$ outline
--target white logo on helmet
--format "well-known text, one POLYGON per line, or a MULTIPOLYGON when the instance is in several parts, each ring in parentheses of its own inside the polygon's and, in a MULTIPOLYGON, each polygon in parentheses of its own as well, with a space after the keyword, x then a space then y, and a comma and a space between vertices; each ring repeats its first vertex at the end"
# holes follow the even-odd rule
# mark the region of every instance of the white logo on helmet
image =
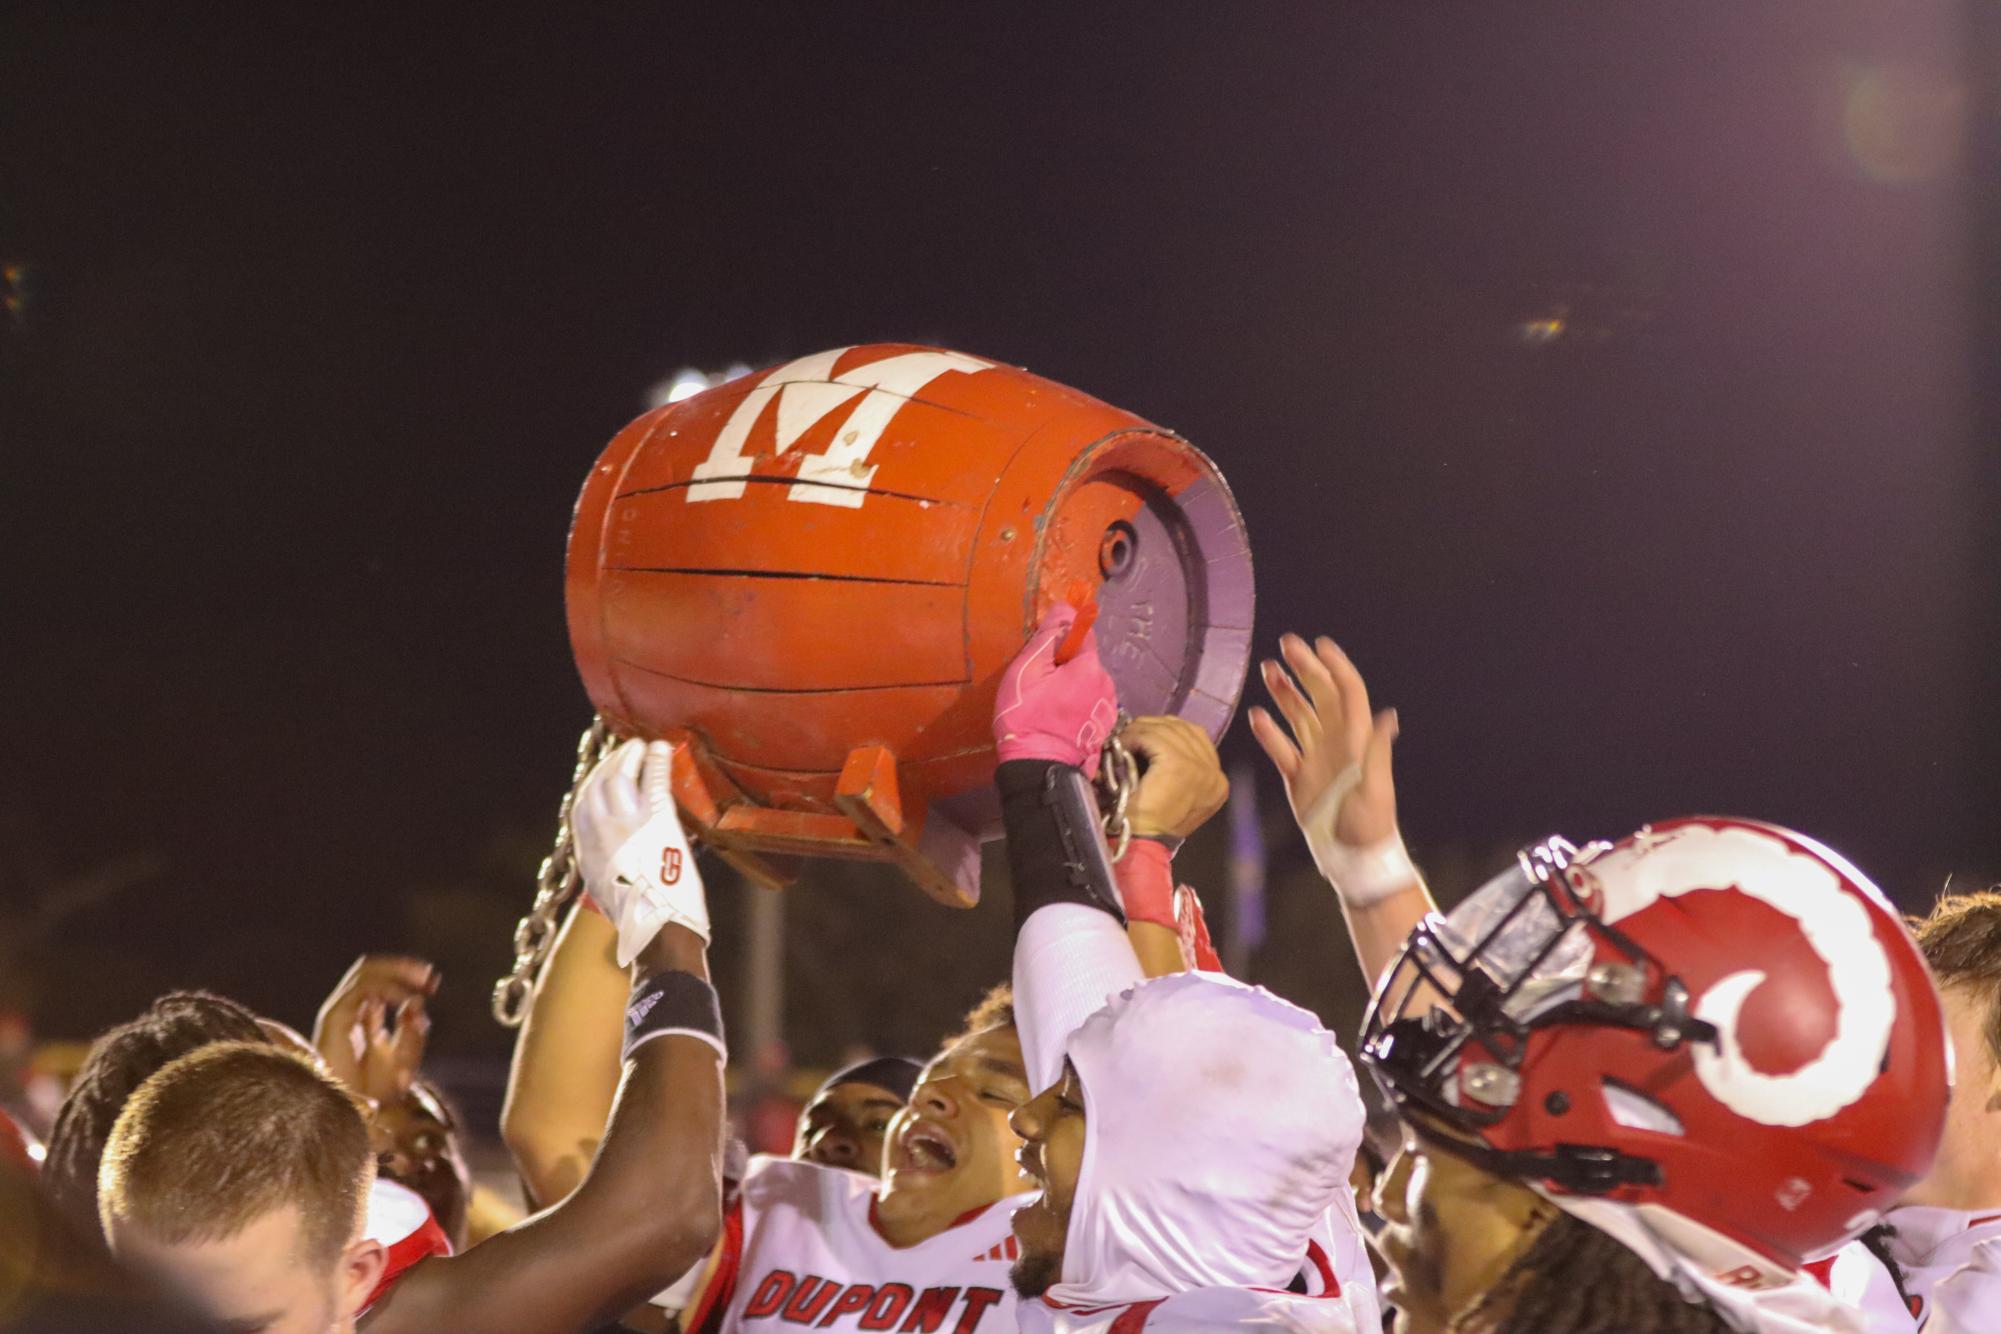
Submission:
POLYGON ((1835 999, 1836 1033, 1818 1055, 1795 1071, 1773 1075, 1754 1070, 1741 1053, 1737 1020, 1745 1001, 1767 975, 1753 968, 1718 978, 1692 1005, 1692 1013, 1718 1028, 1720 1044, 1693 1046, 1695 1073, 1713 1097, 1739 1115, 1766 1125, 1797 1127, 1833 1116, 1859 1099, 1877 1077, 1896 1015, 1890 963, 1861 898, 1840 890, 1840 880, 1829 867, 1772 836, 1748 828, 1689 825, 1602 858, 1593 869, 1606 889, 1605 920, 1616 923, 1661 899, 1709 888, 1734 888, 1792 919, 1825 968, 1835 999))

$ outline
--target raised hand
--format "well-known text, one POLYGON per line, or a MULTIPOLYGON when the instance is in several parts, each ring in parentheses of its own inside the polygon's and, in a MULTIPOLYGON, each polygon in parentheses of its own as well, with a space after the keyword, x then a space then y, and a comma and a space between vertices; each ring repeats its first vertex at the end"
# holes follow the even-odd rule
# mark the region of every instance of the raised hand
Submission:
POLYGON ((1227 799, 1230 790, 1212 741, 1200 727, 1177 717, 1157 716, 1133 720, 1121 734, 1126 746, 1149 761, 1135 791, 1128 816, 1135 836, 1185 839, 1219 810, 1227 799))
POLYGON ((580 787, 570 815, 580 874, 593 901, 618 928, 616 960, 627 967, 664 925, 677 922, 707 942, 710 926, 704 888, 671 794, 672 750, 664 742, 627 741, 598 763, 580 787))
POLYGON ((1103 742, 1118 718, 1115 686, 1099 661, 1094 636, 1087 635, 1082 649, 1065 664, 1055 663, 1056 652, 1079 613, 1067 603, 1058 603, 1049 610, 1027 643, 1004 672, 996 698, 993 726, 998 762, 1035 758, 1080 767, 1088 777, 1096 774, 1103 742))
POLYGON ((1280 642, 1286 666, 1270 659, 1261 664, 1265 684, 1286 725, 1282 726, 1262 707, 1250 713, 1252 731, 1283 779, 1294 814, 1321 870, 1351 905, 1377 901, 1417 883, 1398 829, 1390 753, 1399 729, 1394 709, 1372 715, 1366 685, 1353 663, 1331 639, 1321 636, 1312 647, 1299 635, 1287 634, 1280 642))
POLYGON ((358 1094, 379 1103, 404 1095, 420 1064, 429 1027, 423 1001, 437 990, 440 975, 430 962, 407 956, 372 954, 358 958, 322 1004, 315 1021, 312 1043, 332 1074, 358 1094))
POLYGON ((363 1004, 354 1036, 359 1053, 354 1090, 384 1107, 406 1098, 420 1073, 430 1027, 423 997, 414 995, 392 1009, 386 1001, 376 1000, 363 1004))
POLYGON ((1391 775, 1391 749, 1399 729, 1394 709, 1372 716, 1366 684, 1350 659, 1331 639, 1321 635, 1311 647, 1296 633, 1281 638, 1281 651, 1292 672, 1273 659, 1261 663, 1264 683, 1287 726, 1283 727, 1261 706, 1249 711, 1252 732, 1283 778, 1295 816, 1302 819, 1332 790, 1341 789, 1333 828, 1337 839, 1352 846, 1368 846, 1396 833, 1395 793, 1391 775))

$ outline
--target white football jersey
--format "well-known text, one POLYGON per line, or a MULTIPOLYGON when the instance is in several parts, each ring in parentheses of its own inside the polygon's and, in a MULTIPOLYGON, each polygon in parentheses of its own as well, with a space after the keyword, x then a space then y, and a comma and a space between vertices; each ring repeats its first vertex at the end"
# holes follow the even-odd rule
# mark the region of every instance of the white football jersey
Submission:
POLYGON ((1107 1308, 1065 1308, 1046 1303, 1038 1310, 1034 1305, 1024 1309, 1023 1330, 1084 1334, 1184 1334, 1221 1329, 1263 1330, 1291 1334, 1378 1334, 1358 1327, 1350 1305, 1338 1297, 1307 1299, 1285 1293, 1270 1293, 1240 1288, 1197 1289, 1165 1298, 1107 1308))
POLYGON ((1236 1287, 1199 1288, 1162 1298, 1111 1306, 1077 1306, 1046 1298, 1019 1311, 1021 1329, 1032 1334, 1181 1334, 1187 1331, 1235 1328, 1289 1332, 1293 1334, 1379 1334, 1382 1324, 1374 1294, 1372 1271, 1364 1283, 1351 1283, 1345 1290, 1333 1271, 1328 1254, 1318 1241, 1309 1241, 1308 1264, 1288 1292, 1236 1287))
POLYGON ((2001 1210, 1970 1212, 1909 1205, 1889 1212, 1884 1221, 1894 1229, 1888 1248, 1904 1272, 1904 1283, 1922 1334, 1976 1334, 2001 1332, 2001 1210))
POLYGON ((726 1215, 723 1239, 709 1278, 681 1327, 690 1334, 779 1329, 787 1325, 851 1331, 899 1331, 905 1334, 1008 1334, 1015 1329, 1015 1300, 1008 1274, 1019 1251, 1010 1228, 1013 1210, 1033 1198, 1025 1194, 1000 1201, 914 1246, 894 1248, 879 1234, 874 1221, 877 1180, 861 1174, 788 1159, 760 1156, 751 1160, 736 1203, 726 1215))
POLYGON ((452 1255, 452 1245, 423 1198, 410 1188, 378 1176, 372 1180, 366 1213, 364 1237, 382 1244, 386 1252, 385 1268, 362 1310, 378 1303, 412 1267, 432 1255, 452 1255))
POLYGON ((1914 1334, 1918 1324, 1890 1273, 1870 1250, 1859 1241, 1850 1241, 1828 1257, 1805 1265, 1806 1270, 1843 1303, 1862 1314, 1868 1334, 1914 1334))
POLYGON ((1349 1178, 1365 1115, 1351 1063, 1316 1017, 1269 993, 1211 973, 1180 973, 1139 983, 1084 1021, 1065 1044, 1087 1104, 1082 1170, 1068 1225, 1060 1282, 1019 1311, 1021 1329, 1041 1334, 1128 1334, 1137 1330, 1284 1329, 1310 1334, 1375 1334, 1381 1323, 1349 1178))

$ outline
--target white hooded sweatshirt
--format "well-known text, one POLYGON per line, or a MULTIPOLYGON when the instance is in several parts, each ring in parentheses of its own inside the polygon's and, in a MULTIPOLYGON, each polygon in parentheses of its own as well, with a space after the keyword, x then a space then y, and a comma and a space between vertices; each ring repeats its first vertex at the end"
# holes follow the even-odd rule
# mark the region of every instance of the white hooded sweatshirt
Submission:
POLYGON ((1925 1334, 1990 1334, 2001 1331, 2001 1210, 1962 1211, 1923 1206, 1907 1206, 1890 1211, 1885 1220, 1894 1228, 1888 1248, 1904 1271, 1906 1287, 1916 1302, 1917 1327, 1925 1334))
POLYGON ((1216 974, 1183 973, 1134 985, 1082 1024, 1066 1045, 1087 1105, 1085 1143, 1059 1283, 1039 1302, 1024 1301, 1017 1312, 1021 1329, 1070 1334, 1232 1328, 1371 1334, 1380 1328, 1369 1267, 1343 1200, 1365 1117, 1349 1060, 1314 1016, 1271 994, 1216 974), (1287 1292, 1304 1266, 1327 1276, 1315 1296, 1287 1292))
POLYGON ((1870 1334, 2001 1334, 2001 1210, 1963 1211, 1926 1206, 1906 1206, 1891 1210, 1884 1218, 1892 1229, 1886 1245, 1900 1268, 1906 1297, 1880 1261, 1857 1241, 1811 1267, 1838 1298, 1862 1311, 1870 1334))

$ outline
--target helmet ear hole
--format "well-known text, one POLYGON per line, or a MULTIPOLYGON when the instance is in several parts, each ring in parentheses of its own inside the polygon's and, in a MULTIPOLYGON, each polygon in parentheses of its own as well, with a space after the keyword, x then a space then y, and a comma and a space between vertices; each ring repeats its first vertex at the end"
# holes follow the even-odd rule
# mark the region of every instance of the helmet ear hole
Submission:
POLYGON ((1649 1096, 1614 1079, 1606 1078, 1601 1081, 1601 1090, 1608 1111, 1614 1121, 1623 1127, 1682 1137, 1685 1133, 1683 1124, 1673 1112, 1649 1096))

